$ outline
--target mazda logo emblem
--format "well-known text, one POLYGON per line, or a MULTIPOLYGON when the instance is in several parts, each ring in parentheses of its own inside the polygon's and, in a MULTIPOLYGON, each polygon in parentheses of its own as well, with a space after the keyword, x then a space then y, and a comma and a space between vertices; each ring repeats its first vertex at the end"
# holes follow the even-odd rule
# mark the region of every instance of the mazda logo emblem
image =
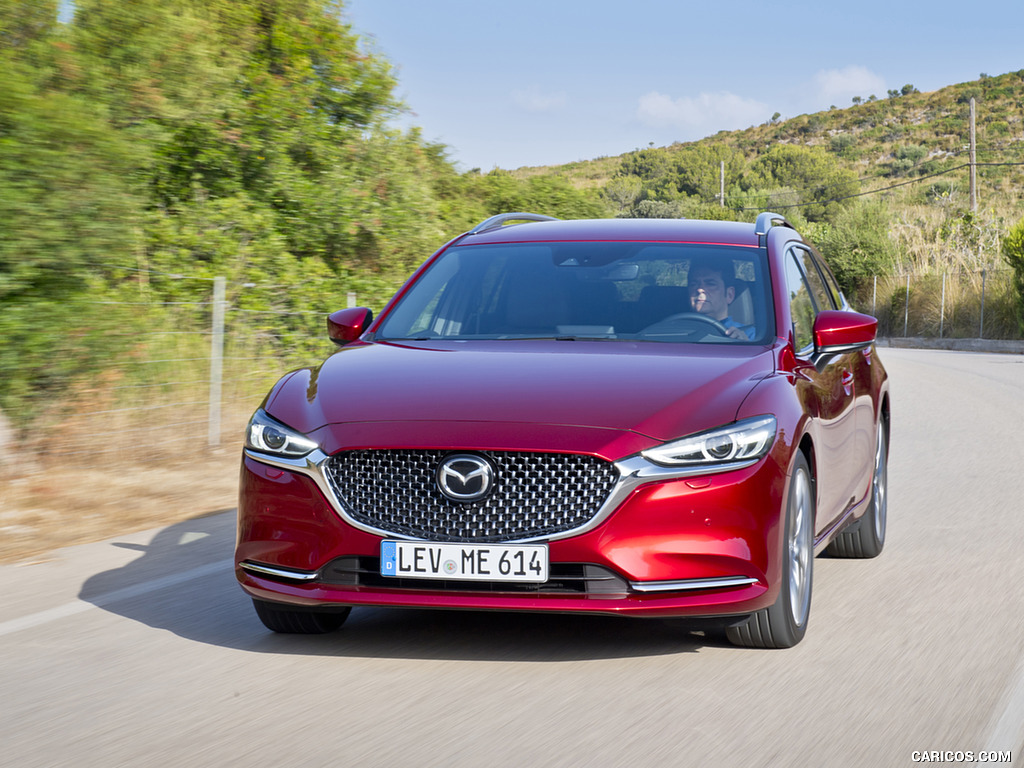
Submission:
POLYGON ((495 469, 491 462, 483 456, 468 454, 454 454, 445 458, 438 467, 436 481, 441 492, 450 499, 462 502, 470 502, 482 499, 492 490, 495 477, 495 469))

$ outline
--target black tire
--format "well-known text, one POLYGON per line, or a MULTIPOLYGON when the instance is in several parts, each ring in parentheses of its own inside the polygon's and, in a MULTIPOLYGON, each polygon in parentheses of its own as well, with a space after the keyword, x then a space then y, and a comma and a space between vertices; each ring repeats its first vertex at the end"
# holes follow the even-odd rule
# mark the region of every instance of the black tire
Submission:
POLYGON ((726 636, 733 645, 760 648, 789 648, 800 642, 805 634, 809 615, 812 589, 815 498, 814 485, 807 459, 799 452, 793 466, 786 509, 782 572, 779 596, 774 604, 753 614, 741 624, 726 629, 726 636))
POLYGON ((350 607, 327 611, 317 611, 299 608, 253 599, 253 605, 258 616, 264 625, 273 632, 289 634, 323 634, 335 631, 342 626, 351 611, 350 607))
POLYGON ((888 442, 885 422, 880 419, 877 430, 875 458, 869 507, 864 516, 848 529, 840 533, 829 545, 825 552, 831 556, 845 558, 876 558, 882 551, 885 540, 887 517, 887 476, 888 442))

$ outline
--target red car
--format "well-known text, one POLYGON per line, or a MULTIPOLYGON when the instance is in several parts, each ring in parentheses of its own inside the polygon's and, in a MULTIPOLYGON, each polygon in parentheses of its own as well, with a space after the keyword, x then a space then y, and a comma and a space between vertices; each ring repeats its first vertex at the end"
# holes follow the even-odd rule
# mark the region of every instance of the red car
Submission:
POLYGON ((692 619, 694 627, 723 629, 734 644, 786 648, 802 640, 810 611, 813 556, 873 557, 883 549, 886 520, 886 473, 890 407, 887 375, 875 351, 876 319, 851 311, 822 259, 783 217, 765 212, 753 224, 682 220, 557 220, 533 214, 497 215, 446 244, 421 266, 376 319, 363 308, 337 311, 328 318, 328 334, 341 348, 318 366, 290 372, 275 385, 248 426, 241 475, 235 574, 266 627, 277 632, 315 633, 339 628, 354 605, 575 612, 692 619))

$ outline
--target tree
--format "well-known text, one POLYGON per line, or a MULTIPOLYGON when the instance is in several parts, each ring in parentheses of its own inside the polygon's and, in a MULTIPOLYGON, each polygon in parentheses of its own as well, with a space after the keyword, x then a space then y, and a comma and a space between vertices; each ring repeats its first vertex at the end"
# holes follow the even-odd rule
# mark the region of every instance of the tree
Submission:
POLYGON ((836 215, 841 208, 848 204, 848 199, 859 191, 856 173, 839 165, 835 157, 821 147, 807 147, 795 145, 776 145, 756 159, 741 183, 746 190, 758 189, 789 188, 796 191, 804 214, 810 222, 827 220, 836 215))
POLYGON ((480 187, 487 215, 511 211, 531 211, 563 218, 600 218, 606 215, 606 211, 596 192, 589 192, 574 188, 565 178, 554 176, 538 176, 523 180, 517 179, 506 171, 495 170, 480 179, 480 187))
POLYGON ((631 217, 636 218, 662 218, 667 219, 682 217, 682 209, 678 202, 672 203, 655 200, 642 200, 635 205, 630 212, 631 217))
POLYGON ((399 109, 389 63, 366 50, 340 17, 341 4, 332 0, 76 0, 74 21, 66 25, 56 23, 56 1, 0 0, 0 194, 0 334, 0 406, 28 420, 32 401, 49 402, 79 374, 89 374, 116 357, 129 328, 156 321, 160 303, 186 290, 182 281, 143 277, 155 268, 188 275, 266 276, 297 302, 311 301, 310 285, 323 286, 327 276, 373 275, 377 293, 425 257, 443 236, 430 178, 444 162, 432 162, 418 134, 389 130, 384 122, 399 109), (142 280, 153 305, 128 319, 103 304, 134 288, 137 301, 142 280), (119 321, 124 327, 119 337, 100 333, 119 321))
POLYGON ((386 251, 379 243, 381 212, 418 184, 412 180, 379 181, 377 174, 400 173, 380 144, 403 142, 395 133, 386 138, 382 125, 399 106, 392 95, 394 82, 389 63, 361 48, 357 37, 340 20, 341 4, 332 0, 142 0, 126 5, 102 0, 78 0, 73 36, 91 75, 85 86, 94 98, 112 104, 111 119, 116 127, 140 137, 151 154, 139 173, 148 178, 157 205, 171 212, 199 195, 215 198, 238 196, 271 209, 289 252, 302 257, 318 257, 333 265, 386 251))
POLYGON ((631 154, 624 158, 618 176, 635 177, 642 181, 642 190, 637 199, 656 200, 664 202, 674 202, 694 195, 701 201, 709 203, 717 201, 721 180, 721 166, 725 162, 726 182, 727 186, 737 181, 742 173, 745 162, 742 153, 723 144, 694 144, 675 149, 643 150, 631 154))
POLYGON ((134 261, 134 226, 140 200, 131 181, 132 159, 137 151, 105 122, 103 108, 82 97, 49 88, 45 74, 21 61, 17 50, 0 50, 0 68, 4 73, 4 87, 0 89, 0 269, 0 385, 0 407, 23 423, 34 414, 32 403, 45 403, 71 376, 92 373, 109 350, 101 347, 101 332, 117 323, 117 316, 95 302, 95 294, 113 274, 112 265, 134 261))
POLYGON ((703 143, 682 148, 674 157, 679 190, 689 195, 697 195, 705 202, 713 202, 717 200, 721 185, 721 175, 722 163, 725 163, 725 182, 727 187, 738 180, 744 169, 745 161, 741 153, 723 144, 715 144, 707 145, 703 143))
POLYGON ((643 184, 639 177, 632 175, 621 175, 611 178, 604 187, 603 194, 615 207, 618 213, 628 210, 636 201, 642 192, 643 184))
POLYGON ((53 32, 57 24, 58 0, 0 0, 0 50, 17 51, 24 53, 40 40, 46 40, 53 32))
POLYGON ((856 203, 839 211, 831 224, 821 224, 808 230, 808 234, 826 258, 845 294, 852 299, 865 287, 873 276, 885 274, 895 261, 896 249, 889 235, 891 213, 885 205, 878 201, 865 201, 856 203))
POLYGON ((649 148, 635 151, 624 156, 619 171, 619 175, 631 175, 639 177, 645 183, 659 178, 672 171, 670 158, 665 150, 649 148))

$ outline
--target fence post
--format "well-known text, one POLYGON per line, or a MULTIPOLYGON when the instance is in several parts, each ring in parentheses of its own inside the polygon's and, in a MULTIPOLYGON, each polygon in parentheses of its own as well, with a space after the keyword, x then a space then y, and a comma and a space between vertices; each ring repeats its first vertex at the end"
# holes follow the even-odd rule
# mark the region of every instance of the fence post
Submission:
POLYGON ((907 276, 905 298, 905 323, 903 336, 907 338, 908 330, 909 308, 910 277, 909 272, 907 276))
POLYGON ((224 277, 215 277, 213 287, 210 363, 208 431, 208 446, 217 447, 220 441, 221 401, 225 307, 225 293, 226 281, 224 277))
POLYGON ((982 268, 982 284, 981 307, 981 314, 979 332, 979 338, 984 338, 984 316, 985 304, 986 282, 986 269, 982 268))
POLYGON ((355 292, 349 291, 346 296, 347 300, 347 308, 353 308, 357 306, 357 297, 355 292))
POLYGON ((944 309, 946 290, 946 274, 944 271, 942 278, 942 286, 940 310, 940 331, 939 338, 943 338, 944 324, 944 309))
POLYGON ((876 307, 877 291, 877 275, 875 275, 873 279, 873 286, 872 309, 872 316, 877 317, 876 307))

